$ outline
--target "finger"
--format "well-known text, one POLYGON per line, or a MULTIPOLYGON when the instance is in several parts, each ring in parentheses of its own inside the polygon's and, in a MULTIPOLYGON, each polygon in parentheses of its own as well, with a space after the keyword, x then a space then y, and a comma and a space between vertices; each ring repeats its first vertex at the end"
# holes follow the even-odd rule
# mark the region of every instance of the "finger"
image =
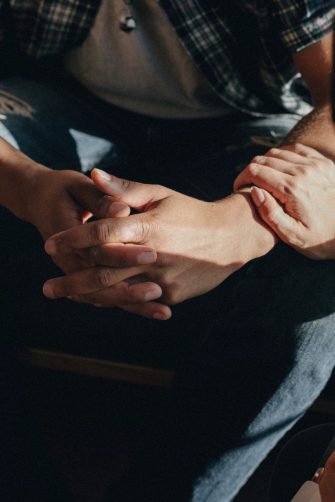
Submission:
POLYGON ((99 169, 94 169, 91 173, 92 179, 97 187, 103 192, 123 201, 131 207, 141 210, 153 202, 164 198, 173 193, 173 191, 160 185, 144 184, 119 178, 99 169))
POLYGON ((252 159, 252 163, 269 167, 285 174, 292 175, 296 174, 297 170, 296 165, 291 161, 284 160, 280 158, 263 155, 265 156, 256 156, 252 159))
POLYGON ((288 190, 291 183, 291 176, 284 173, 279 172, 272 168, 252 163, 251 163, 239 174, 234 183, 234 191, 238 190, 243 187, 249 185, 255 185, 270 192, 281 202, 286 203, 288 190))
POLYGON ((284 145, 279 148, 281 149, 293 152, 303 157, 307 157, 317 159, 325 159, 326 157, 314 148, 299 143, 295 143, 295 144, 284 145))
POLYGON ((45 242, 45 249, 46 253, 52 256, 58 253, 68 253, 75 249, 82 249, 109 243, 143 243, 150 231, 150 226, 147 220, 143 219, 143 215, 134 215, 127 218, 113 218, 97 220, 83 225, 76 226, 52 236, 45 242))
MULTIPOLYGON (((94 266, 125 267, 138 266, 152 264, 157 261, 157 252, 153 249, 149 247, 129 244, 107 244, 100 246, 96 246, 86 249, 76 250, 74 256, 76 257, 77 265, 77 269, 89 268, 94 266)), ((69 253, 65 254, 61 254, 55 255, 61 259, 65 259, 72 254, 69 253)), ((65 271, 69 272, 70 270, 65 271)))
POLYGON ((110 287, 92 294, 71 296, 71 300, 81 303, 93 304, 105 307, 111 307, 125 305, 140 304, 155 300, 156 300, 162 296, 162 290, 159 285, 151 282, 146 282, 135 284, 130 284, 123 280, 122 282, 110 287))
POLYGON ((127 279, 139 273, 138 268, 116 269, 105 267, 97 267, 75 272, 62 277, 52 279, 45 282, 43 288, 43 293, 47 298, 52 299, 61 298, 70 296, 88 294, 107 288, 127 279))
POLYGON ((130 207, 126 204, 120 201, 116 201, 115 198, 107 195, 105 195, 99 202, 95 211, 94 216, 98 218, 126 217, 130 215, 130 207))
POLYGON ((300 229, 299 223, 293 218, 287 214, 275 198, 269 193, 254 186, 251 192, 252 199, 256 206, 259 214, 263 221, 270 227, 271 227, 281 240, 291 245, 298 245, 300 229))
POLYGON ((52 259, 56 266, 64 273, 68 274, 82 269, 84 261, 83 260, 81 256, 68 254, 66 255, 54 257, 52 259))
POLYGON ((69 190, 73 198, 77 200, 81 207, 88 211, 88 214, 94 214, 101 200, 102 196, 101 192, 95 185, 90 178, 84 176, 79 184, 77 179, 73 180, 69 187, 69 190))
POLYGON ((283 145, 277 149, 275 148, 270 150, 267 154, 274 155, 269 152, 274 152, 275 157, 278 155, 278 151, 281 152, 285 151, 295 155, 299 157, 301 161, 301 157, 316 159, 325 159, 325 156, 318 151, 313 148, 299 143, 294 144, 283 145))
POLYGON ((157 252, 153 249, 149 247, 129 244, 106 244, 101 246, 95 246, 81 251, 82 255, 86 257, 86 263, 90 264, 90 266, 101 265, 115 267, 127 267, 139 265, 143 265, 155 263, 157 259, 157 252))
POLYGON ((132 306, 126 305, 121 307, 122 309, 131 313, 139 315, 148 318, 162 321, 170 319, 172 315, 172 311, 168 306, 154 302, 148 302, 148 303, 137 305, 130 305, 132 306))

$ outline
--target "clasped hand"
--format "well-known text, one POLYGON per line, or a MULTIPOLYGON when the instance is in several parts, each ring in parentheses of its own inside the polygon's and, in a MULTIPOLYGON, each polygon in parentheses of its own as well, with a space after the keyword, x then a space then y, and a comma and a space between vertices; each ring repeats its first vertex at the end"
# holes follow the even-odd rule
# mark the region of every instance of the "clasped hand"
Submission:
MULTIPOLYGON (((159 319, 168 318, 171 314, 169 307, 163 304, 173 305, 191 297, 205 293, 218 285, 246 261, 242 253, 241 236, 238 226, 240 206, 248 205, 243 195, 239 194, 218 202, 204 202, 181 194, 162 186, 141 184, 120 179, 98 170, 94 170, 91 177, 100 191, 135 208, 137 213, 124 218, 106 218, 80 225, 57 234, 48 240, 45 247, 47 253, 56 259, 66 255, 80 252, 86 262, 90 264, 88 268, 46 282, 44 286, 44 294, 50 298, 69 297, 77 301, 108 307, 115 306, 113 294, 114 290, 123 291, 124 304, 128 304, 128 310, 159 319), (139 298, 132 297, 130 288, 135 284, 140 284, 148 281, 161 287, 160 298, 162 310, 157 313, 157 304, 143 314, 143 306, 138 306, 139 298), (125 258, 128 247, 146 246, 157 251, 157 260, 153 263, 144 264, 140 266, 127 266, 125 258)), ((148 303, 151 298, 144 298, 148 303)))

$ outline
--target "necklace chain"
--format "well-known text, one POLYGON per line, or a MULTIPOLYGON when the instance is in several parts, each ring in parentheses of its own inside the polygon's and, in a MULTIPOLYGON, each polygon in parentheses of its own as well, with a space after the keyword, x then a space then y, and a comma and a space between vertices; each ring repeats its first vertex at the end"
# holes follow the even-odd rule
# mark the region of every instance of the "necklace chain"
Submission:
POLYGON ((121 18, 119 23, 120 29, 126 33, 130 33, 136 29, 136 22, 131 11, 132 1, 133 0, 123 0, 124 5, 127 7, 128 11, 127 13, 123 14, 121 18))

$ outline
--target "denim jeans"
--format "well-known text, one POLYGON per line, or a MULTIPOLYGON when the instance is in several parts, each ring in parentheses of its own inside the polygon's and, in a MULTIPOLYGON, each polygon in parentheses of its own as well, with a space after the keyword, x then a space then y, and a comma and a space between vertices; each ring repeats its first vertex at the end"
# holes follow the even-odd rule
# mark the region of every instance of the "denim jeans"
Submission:
MULTIPOLYGON (((266 455, 306 411, 326 384, 334 365, 335 264, 330 261, 311 261, 281 243, 264 257, 252 261, 210 293, 174 307, 173 319, 165 324, 147 320, 119 311, 74 304, 66 300, 51 302, 42 297, 41 286, 45 279, 59 273, 43 252, 42 240, 34 229, 2 209, 0 230, 1 254, 3 337, 6 343, 22 343, 75 353, 115 359, 125 362, 176 369, 178 375, 165 418, 165 440, 159 438, 160 464, 157 486, 153 486, 152 477, 142 476, 142 488, 137 490, 137 495, 123 493, 124 500, 215 502, 230 502, 266 455)), ((280 114, 258 119, 234 113, 221 118, 197 120, 162 120, 119 109, 99 100, 70 80, 58 81, 13 77, 0 83, 0 135, 37 161, 55 169, 71 168, 86 173, 96 165, 123 177, 151 183, 159 183, 204 200, 214 200, 230 194, 234 178, 252 156, 262 152, 285 136, 298 120, 297 116, 280 114)))

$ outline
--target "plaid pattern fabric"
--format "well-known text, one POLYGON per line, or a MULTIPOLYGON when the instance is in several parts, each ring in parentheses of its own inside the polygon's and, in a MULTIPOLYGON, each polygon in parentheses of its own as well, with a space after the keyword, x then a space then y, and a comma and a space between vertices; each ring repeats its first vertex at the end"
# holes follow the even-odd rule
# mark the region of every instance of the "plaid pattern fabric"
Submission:
MULTIPOLYGON (((335 17, 334 0, 158 0, 165 11, 186 49, 216 91, 226 103, 247 113, 257 116, 286 111, 304 114, 309 110, 309 105, 301 98, 302 86, 293 66, 291 54, 317 41, 330 31, 335 17)), ((10 22, 11 37, 16 40, 21 51, 34 58, 58 54, 81 43, 87 35, 100 5, 100 0, 0 0, 0 23, 3 18, 1 10, 7 2, 6 16, 10 22)), ((0 42, 4 38, 0 24, 0 42)))

